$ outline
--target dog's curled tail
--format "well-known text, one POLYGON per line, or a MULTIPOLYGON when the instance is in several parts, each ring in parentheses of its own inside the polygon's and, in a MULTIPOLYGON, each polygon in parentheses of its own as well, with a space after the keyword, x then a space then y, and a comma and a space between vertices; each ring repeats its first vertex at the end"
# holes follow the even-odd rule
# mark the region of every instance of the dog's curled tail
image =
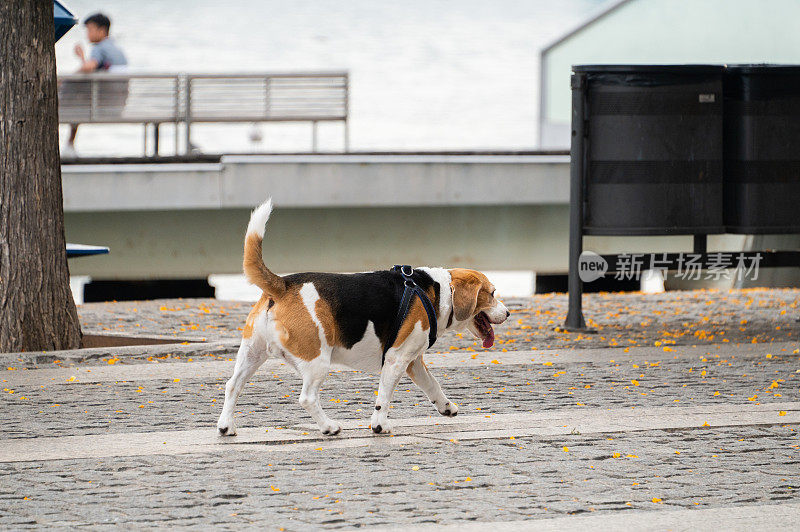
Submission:
POLYGON ((265 264, 262 257, 262 243, 265 231, 265 227, 272 211, 272 201, 270 197, 264 203, 257 207, 252 212, 245 237, 244 246, 243 271, 248 281, 262 289, 266 295, 276 298, 282 297, 286 289, 284 279, 270 271, 265 264))

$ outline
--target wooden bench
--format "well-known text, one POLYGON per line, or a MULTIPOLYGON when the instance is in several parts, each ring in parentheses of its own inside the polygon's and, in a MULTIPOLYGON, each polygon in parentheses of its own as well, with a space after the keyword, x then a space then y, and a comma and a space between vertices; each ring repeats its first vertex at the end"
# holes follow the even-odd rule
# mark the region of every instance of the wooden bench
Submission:
POLYGON ((344 151, 349 150, 349 82, 347 72, 309 73, 195 74, 75 74, 59 76, 59 122, 87 124, 133 123, 144 125, 144 150, 147 155, 148 126, 152 126, 155 156, 159 151, 159 125, 165 123, 175 123, 175 145, 177 150, 180 125, 184 125, 185 153, 191 149, 191 128, 194 123, 309 122, 312 126, 312 151, 317 151, 317 123, 327 121, 338 121, 344 123, 344 151))

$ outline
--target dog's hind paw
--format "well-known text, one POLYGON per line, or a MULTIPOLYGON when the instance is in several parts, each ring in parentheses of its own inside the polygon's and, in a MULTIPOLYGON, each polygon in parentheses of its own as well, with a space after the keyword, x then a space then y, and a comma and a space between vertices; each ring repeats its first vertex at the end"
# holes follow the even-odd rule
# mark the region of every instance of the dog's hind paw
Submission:
POLYGON ((217 428, 219 435, 224 436, 236 436, 236 427, 232 422, 224 424, 222 423, 218 424, 217 428))
POLYGON ((454 403, 450 401, 447 401, 444 406, 443 409, 439 410, 437 409, 441 415, 448 417, 455 417, 458 413, 458 406, 454 403))

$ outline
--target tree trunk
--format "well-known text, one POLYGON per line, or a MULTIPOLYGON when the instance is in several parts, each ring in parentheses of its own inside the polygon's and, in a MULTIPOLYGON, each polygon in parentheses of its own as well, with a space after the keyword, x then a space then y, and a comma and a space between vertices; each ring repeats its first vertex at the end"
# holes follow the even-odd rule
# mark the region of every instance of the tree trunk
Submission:
POLYGON ((60 163, 58 143, 57 86, 55 65, 53 0, 0 0, 0 352, 70 349, 78 348, 81 340, 80 324, 69 286, 69 272, 66 258, 60 163))

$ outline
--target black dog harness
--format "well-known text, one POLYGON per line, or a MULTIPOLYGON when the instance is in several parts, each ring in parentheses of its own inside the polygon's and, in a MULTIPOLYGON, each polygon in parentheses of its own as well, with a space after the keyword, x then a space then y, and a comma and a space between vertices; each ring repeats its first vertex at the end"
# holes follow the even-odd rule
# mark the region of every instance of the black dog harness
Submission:
POLYGON ((408 265, 395 265, 391 270, 400 272, 404 280, 404 289, 399 309, 392 327, 390 335, 383 350, 381 366, 384 365, 386 352, 391 348, 395 341, 402 325, 407 316, 414 295, 418 296, 427 314, 430 327, 429 332, 429 348, 435 343, 437 336, 437 318, 433 305, 428 296, 416 283, 411 277, 414 271, 412 267, 408 265))

